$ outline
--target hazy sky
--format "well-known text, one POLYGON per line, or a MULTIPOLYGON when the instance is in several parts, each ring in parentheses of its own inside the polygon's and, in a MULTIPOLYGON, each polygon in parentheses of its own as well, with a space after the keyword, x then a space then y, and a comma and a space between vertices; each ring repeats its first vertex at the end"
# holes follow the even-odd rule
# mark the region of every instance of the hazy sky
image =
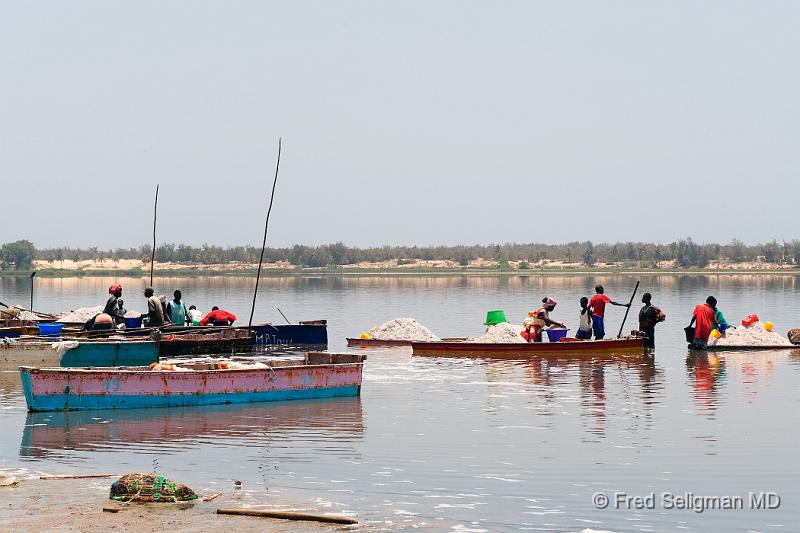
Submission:
POLYGON ((29 237, 38 246, 135 246, 149 241, 154 184, 161 183, 159 242, 232 244, 260 243, 278 136, 284 137, 284 152, 270 235, 270 244, 345 242, 352 245, 647 240, 666 242, 689 235, 699 241, 796 239, 800 140, 800 2, 477 2, 201 1, 113 2, 40 2, 0 1, 0 170, 2 206, 1 242, 29 237))

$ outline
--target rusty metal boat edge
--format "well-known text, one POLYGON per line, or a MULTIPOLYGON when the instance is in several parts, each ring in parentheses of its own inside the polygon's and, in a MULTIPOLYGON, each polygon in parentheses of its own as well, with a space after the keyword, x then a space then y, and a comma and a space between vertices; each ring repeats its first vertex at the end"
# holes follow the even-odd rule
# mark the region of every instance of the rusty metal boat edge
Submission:
POLYGON ((364 355, 355 354, 337 354, 322 352, 309 352, 302 361, 276 362, 267 368, 245 369, 201 369, 186 371, 154 371, 141 367, 95 368, 42 368, 20 367, 21 382, 28 408, 30 412, 73 410, 143 408, 245 403, 360 395, 364 355))

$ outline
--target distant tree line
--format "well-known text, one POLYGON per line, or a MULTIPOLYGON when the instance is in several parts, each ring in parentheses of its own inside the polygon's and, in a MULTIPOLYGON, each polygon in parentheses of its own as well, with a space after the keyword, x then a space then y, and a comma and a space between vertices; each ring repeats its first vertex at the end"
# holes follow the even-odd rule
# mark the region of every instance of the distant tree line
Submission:
MULTIPOLYGON (((390 246, 366 248, 351 247, 341 243, 316 246, 297 245, 283 248, 267 248, 264 258, 266 262, 287 262, 295 266, 322 267, 394 260, 401 264, 408 264, 416 260, 450 260, 464 266, 477 259, 496 260, 501 267, 512 261, 518 263, 519 268, 528 268, 543 261, 558 261, 589 266, 599 263, 611 263, 621 266, 657 268, 662 261, 674 261, 678 267, 704 267, 713 261, 729 261, 734 262, 757 261, 785 265, 800 265, 800 240, 747 245, 737 239, 723 245, 712 243, 699 244, 689 238, 666 244, 635 242, 610 243, 576 242, 561 244, 515 244, 436 246, 390 246)), ((44 260, 56 268, 66 260, 103 262, 131 259, 149 263, 152 249, 150 245, 104 250, 94 247, 83 249, 65 247, 36 249, 30 241, 24 240, 3 244, 0 250, 0 269, 30 269, 32 260, 44 260)), ((231 262, 255 263, 259 260, 260 249, 250 246, 223 247, 205 244, 201 246, 162 244, 156 248, 155 262, 167 262, 201 264, 221 264, 231 262)))

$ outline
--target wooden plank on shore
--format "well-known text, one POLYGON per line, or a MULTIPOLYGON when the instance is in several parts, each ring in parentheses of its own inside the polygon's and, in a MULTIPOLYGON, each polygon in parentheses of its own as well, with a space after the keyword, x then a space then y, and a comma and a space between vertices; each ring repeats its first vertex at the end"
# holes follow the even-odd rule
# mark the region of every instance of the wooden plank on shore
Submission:
POLYGON ((39 479, 44 480, 54 480, 77 479, 83 479, 102 478, 115 477, 119 474, 80 474, 76 475, 41 475, 39 479))
POLYGON ((283 519, 287 520, 310 521, 343 524, 357 524, 358 520, 349 516, 325 514, 315 514, 290 511, 276 511, 239 508, 237 509, 217 509, 217 514, 245 516, 283 519))

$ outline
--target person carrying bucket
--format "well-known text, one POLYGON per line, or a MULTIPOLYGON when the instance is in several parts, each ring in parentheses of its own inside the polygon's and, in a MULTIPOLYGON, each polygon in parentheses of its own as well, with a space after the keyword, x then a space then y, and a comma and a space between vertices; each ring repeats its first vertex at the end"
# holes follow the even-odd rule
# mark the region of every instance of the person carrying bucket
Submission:
POLYGON ((715 315, 715 310, 717 302, 715 296, 709 296, 704 304, 697 305, 693 311, 692 318, 689 325, 686 329, 689 334, 693 333, 690 347, 693 349, 702 350, 707 349, 708 340, 712 330, 719 328, 715 315))
POLYGON ((528 316, 523 323, 527 337, 527 342, 542 342, 542 330, 547 326, 556 326, 566 330, 565 324, 550 319, 549 314, 555 309, 557 302, 551 298, 545 297, 542 301, 543 305, 537 310, 528 313, 528 316))

